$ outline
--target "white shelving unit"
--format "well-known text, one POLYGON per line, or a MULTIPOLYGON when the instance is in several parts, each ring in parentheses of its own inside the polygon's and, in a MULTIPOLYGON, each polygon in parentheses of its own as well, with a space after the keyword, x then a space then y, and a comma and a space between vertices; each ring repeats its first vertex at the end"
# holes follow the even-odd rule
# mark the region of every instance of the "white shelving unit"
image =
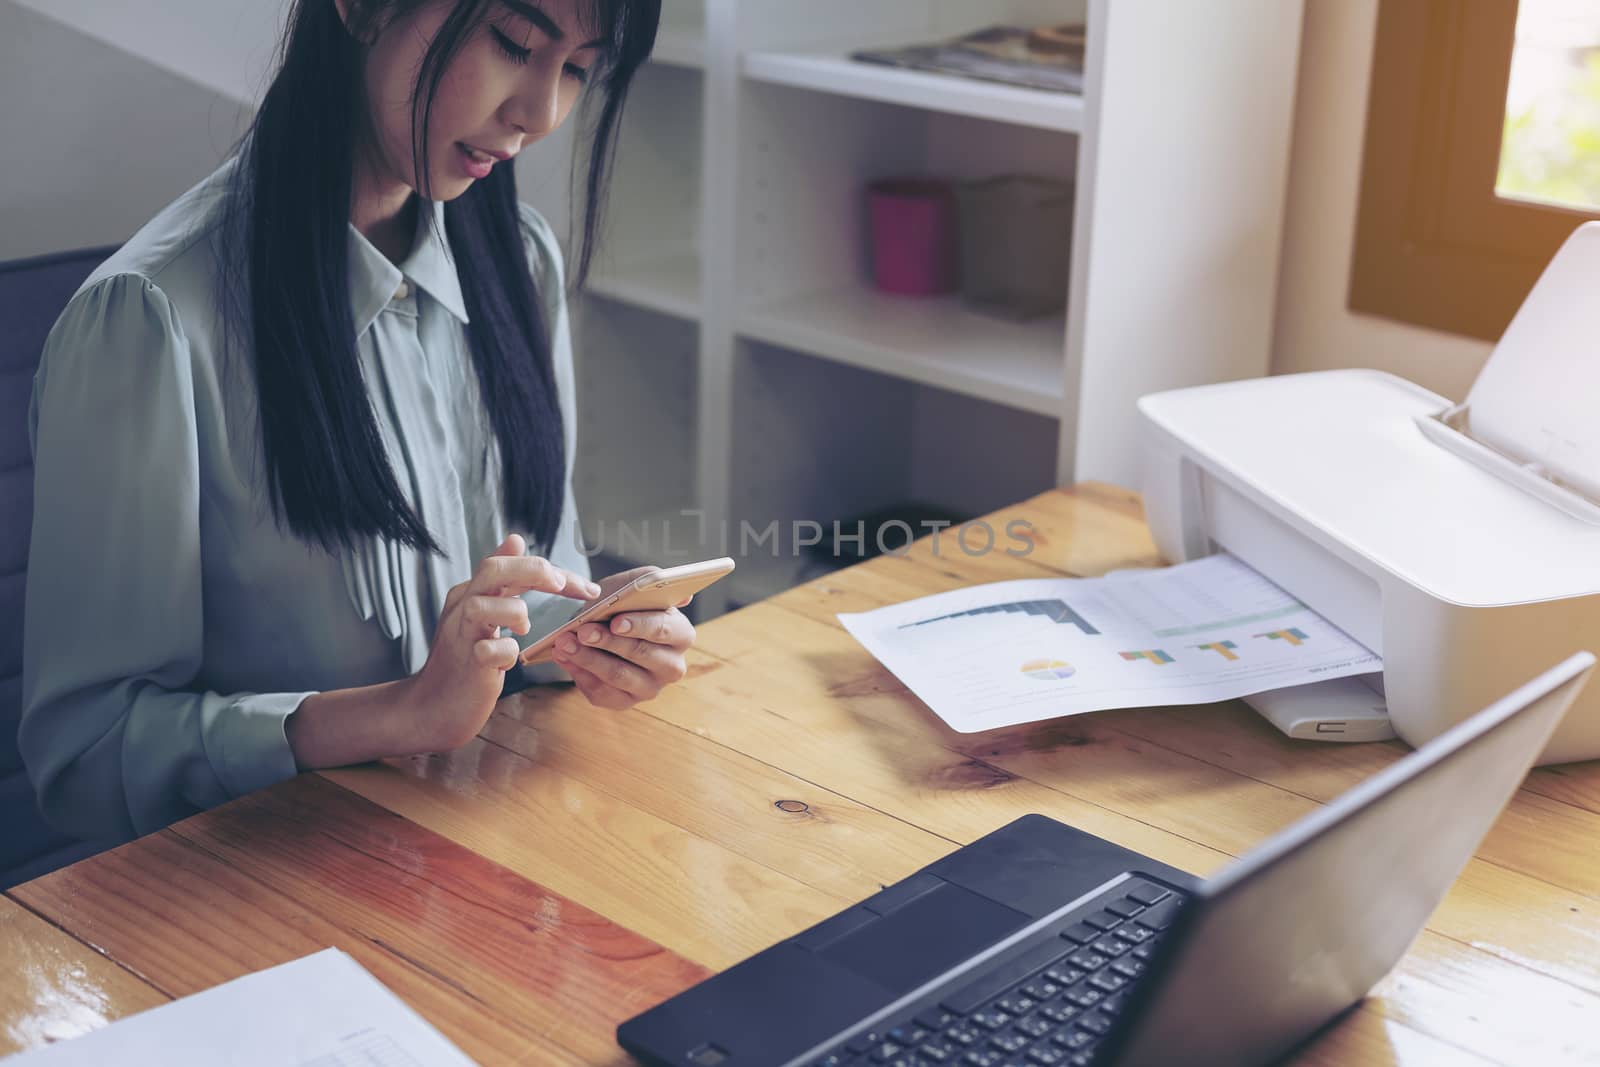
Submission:
MULTIPOLYGON (((580 397, 578 491, 586 527, 617 561, 668 563, 726 551, 741 559, 736 575, 699 597, 699 617, 779 591, 819 566, 794 551, 795 522, 822 526, 907 501, 973 515, 1052 486, 1086 478, 1137 483, 1136 398, 1147 391, 1267 373, 1302 5, 1299 0, 1214 0, 1206 5, 1134 0, 668 0, 655 57, 637 83, 620 136, 606 245, 575 318, 580 397), (863 188, 874 177, 927 175, 963 181, 1010 173, 1037 174, 1076 184, 1066 312, 1021 324, 982 315, 955 298, 917 299, 882 295, 868 281, 863 188), (864 64, 847 58, 856 47, 924 42, 993 23, 1031 24, 1082 20, 1090 25, 1084 93, 1060 94, 864 64), (780 548, 739 535, 778 523, 780 548)), ((555 221, 566 219, 569 139, 524 153, 521 193, 555 221)))
POLYGON ((1058 315, 1022 324, 987 318, 967 310, 957 297, 906 300, 857 285, 810 293, 740 313, 735 326, 740 335, 855 366, 1051 416, 1061 409, 1064 385, 1061 351, 1065 320, 1058 315))
POLYGON ((665 249, 648 258, 638 258, 622 264, 605 266, 589 280, 588 289, 590 293, 685 319, 697 321, 701 313, 700 263, 698 253, 688 244, 676 249, 665 249))
POLYGON ((1074 134, 1081 131, 1084 111, 1082 97, 860 63, 843 53, 762 51, 743 55, 741 69, 746 79, 862 99, 899 104, 921 109, 991 119, 1004 115, 1003 122, 1074 134))

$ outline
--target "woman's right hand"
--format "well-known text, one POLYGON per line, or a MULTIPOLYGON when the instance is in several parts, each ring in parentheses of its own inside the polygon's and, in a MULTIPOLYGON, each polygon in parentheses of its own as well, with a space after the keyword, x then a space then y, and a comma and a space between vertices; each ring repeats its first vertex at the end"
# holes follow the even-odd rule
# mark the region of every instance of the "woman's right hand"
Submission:
POLYGON ((540 557, 525 555, 525 540, 513 533, 479 563, 471 579, 449 590, 425 666, 406 682, 407 719, 412 736, 405 747, 414 753, 452 750, 470 741, 486 722, 502 692, 505 672, 517 665, 520 648, 513 637, 498 635, 501 627, 522 635, 529 630, 528 608, 520 593, 537 590, 587 601, 599 595, 599 587, 583 576, 559 567, 540 557))

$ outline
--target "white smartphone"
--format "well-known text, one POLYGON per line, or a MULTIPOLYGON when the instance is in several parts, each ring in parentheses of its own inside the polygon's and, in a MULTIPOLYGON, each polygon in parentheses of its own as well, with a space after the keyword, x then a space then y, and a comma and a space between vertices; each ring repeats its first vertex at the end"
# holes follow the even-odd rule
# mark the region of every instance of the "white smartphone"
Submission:
POLYGON ((552 658, 555 640, 561 635, 589 622, 602 622, 624 612, 663 610, 702 590, 732 571, 735 566, 733 558, 721 557, 715 559, 668 568, 645 574, 587 607, 571 619, 524 649, 520 656, 520 663, 529 664, 547 661, 552 658))

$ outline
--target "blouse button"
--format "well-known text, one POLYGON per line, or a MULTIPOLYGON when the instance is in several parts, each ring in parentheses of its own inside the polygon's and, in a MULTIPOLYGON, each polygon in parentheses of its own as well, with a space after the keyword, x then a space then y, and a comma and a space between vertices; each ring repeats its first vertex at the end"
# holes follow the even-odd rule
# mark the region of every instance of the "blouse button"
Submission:
POLYGON ((396 290, 394 295, 394 299, 399 300, 403 300, 409 297, 411 292, 411 287, 406 281, 402 280, 396 290))

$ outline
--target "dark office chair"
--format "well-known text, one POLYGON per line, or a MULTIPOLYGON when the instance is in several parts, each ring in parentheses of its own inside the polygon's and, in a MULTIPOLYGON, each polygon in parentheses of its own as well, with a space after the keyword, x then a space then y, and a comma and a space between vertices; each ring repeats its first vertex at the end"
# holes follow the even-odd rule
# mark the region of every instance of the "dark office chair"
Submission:
POLYGON ((104 848, 100 843, 77 841, 50 828, 39 812, 18 752, 17 737, 21 708, 22 629, 25 577, 32 521, 33 464, 28 440, 27 415, 34 373, 50 328, 84 279, 116 249, 96 248, 0 264, 0 829, 0 891, 104 848))

